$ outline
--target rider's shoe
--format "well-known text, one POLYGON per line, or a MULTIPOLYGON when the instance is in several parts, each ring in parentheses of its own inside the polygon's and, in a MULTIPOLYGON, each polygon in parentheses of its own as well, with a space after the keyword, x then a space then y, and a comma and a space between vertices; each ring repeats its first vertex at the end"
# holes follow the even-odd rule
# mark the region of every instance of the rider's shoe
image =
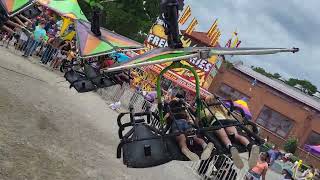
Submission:
POLYGON ((237 148, 232 146, 230 149, 231 154, 234 164, 238 169, 242 169, 244 166, 244 164, 241 158, 237 149, 235 149, 237 148))
POLYGON ((206 159, 210 158, 212 152, 214 148, 214 147, 213 143, 209 142, 211 143, 208 143, 206 147, 204 149, 201 155, 201 160, 208 160, 206 159))
POLYGON ((249 169, 252 169, 257 163, 259 157, 260 151, 260 150, 259 146, 255 145, 253 145, 251 149, 250 156, 248 162, 249 169))
POLYGON ((198 161, 199 160, 199 156, 196 154, 192 152, 187 148, 185 148, 181 150, 184 155, 190 160, 193 161, 198 161))

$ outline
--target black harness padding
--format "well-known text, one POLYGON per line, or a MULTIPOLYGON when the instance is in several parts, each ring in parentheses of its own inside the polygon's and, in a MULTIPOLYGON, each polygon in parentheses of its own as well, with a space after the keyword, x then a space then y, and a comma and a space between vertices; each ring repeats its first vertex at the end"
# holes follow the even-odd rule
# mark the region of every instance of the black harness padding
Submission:
POLYGON ((123 145, 123 160, 125 164, 129 167, 134 168, 144 168, 156 166, 170 162, 172 159, 168 151, 167 144, 166 140, 161 138, 138 141, 142 139, 155 138, 157 135, 152 130, 148 128, 146 124, 141 123, 136 125, 133 127, 134 131, 132 134, 132 141, 123 145))
POLYGON ((71 84, 70 87, 71 88, 73 87, 80 93, 88 92, 96 90, 98 88, 103 88, 112 86, 117 84, 117 83, 108 77, 102 75, 94 69, 94 68, 87 64, 85 64, 84 67, 84 73, 77 71, 76 71, 72 69, 65 73, 64 77, 65 77, 67 81, 71 84))
POLYGON ((93 84, 97 86, 97 88, 102 88, 109 87, 117 84, 110 79, 101 75, 99 72, 100 71, 93 68, 93 67, 87 64, 85 64, 84 67, 84 71, 87 78, 92 81, 93 84))
MULTIPOLYGON (((164 164, 173 160, 188 161, 188 159, 182 154, 180 149, 176 141, 176 135, 172 134, 166 134, 168 129, 160 130, 150 125, 149 124, 153 124, 155 122, 151 122, 151 115, 153 119, 159 121, 158 117, 155 113, 151 112, 147 112, 133 113, 133 109, 129 109, 132 111, 129 113, 123 113, 119 114, 117 121, 119 127, 119 131, 118 133, 121 140, 117 150, 117 158, 121 158, 121 149, 123 156, 123 163, 131 168, 145 168, 152 167, 164 164), (125 123, 121 122, 125 115, 127 115, 130 114, 130 122, 125 123), (124 136, 123 134, 124 128, 129 128, 132 127, 124 136), (147 116, 148 124, 145 122, 143 116, 147 116)), ((201 152, 202 149, 197 152, 201 152)))
POLYGON ((81 93, 88 92, 92 91, 96 89, 95 85, 89 80, 85 77, 85 75, 79 72, 73 70, 69 70, 71 71, 66 72, 64 76, 66 79, 70 84, 70 88, 74 87, 77 91, 77 92, 81 93))

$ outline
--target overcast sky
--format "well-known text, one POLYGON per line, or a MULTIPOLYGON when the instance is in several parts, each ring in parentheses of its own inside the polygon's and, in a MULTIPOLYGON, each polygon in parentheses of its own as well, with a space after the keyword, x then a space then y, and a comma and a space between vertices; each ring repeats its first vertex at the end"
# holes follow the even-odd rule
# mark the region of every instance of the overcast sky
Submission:
POLYGON ((288 48, 295 47, 300 47, 300 52, 295 54, 289 53, 264 56, 257 56, 251 57, 247 56, 239 57, 234 57, 233 61, 238 60, 242 60, 245 64, 263 67, 268 71, 273 73, 277 72, 287 78, 291 77, 310 80, 313 83, 320 89, 320 23, 320 15, 319 10, 320 4, 320 0, 306 0, 304 1, 298 0, 237 0, 185 0, 186 4, 191 5, 192 15, 198 19, 199 23, 196 29, 198 31, 207 31, 215 19, 219 18, 219 25, 222 35, 220 42, 223 46, 231 36, 232 32, 237 28, 240 40, 242 40, 241 47, 284 47, 288 48))

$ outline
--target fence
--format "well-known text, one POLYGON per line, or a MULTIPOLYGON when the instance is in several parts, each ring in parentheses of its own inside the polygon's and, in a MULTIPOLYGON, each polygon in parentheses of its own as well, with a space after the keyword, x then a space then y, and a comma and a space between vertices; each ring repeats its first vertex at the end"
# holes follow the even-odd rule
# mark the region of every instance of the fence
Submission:
MULTIPOLYGON (((320 167, 320 158, 310 153, 299 147, 298 147, 296 152, 295 155, 296 155, 301 159, 302 159, 305 164, 311 164, 315 167, 320 167)), ((258 124, 257 124, 260 129, 260 136, 263 137, 268 137, 269 141, 281 147, 287 142, 287 140, 272 132, 258 124)))
MULTIPOLYGON (((235 167, 232 160, 227 156, 223 155, 217 156, 212 157, 205 161, 201 161, 192 163, 190 167, 193 172, 202 180, 238 180, 243 179, 243 177, 248 170, 247 168, 240 170, 235 167)), ((116 85, 111 87, 100 89, 96 92, 104 99, 110 101, 116 102, 120 101, 123 109, 128 109, 131 104, 136 112, 143 111, 150 107, 153 112, 157 113, 157 109, 155 104, 152 104, 144 99, 144 98, 141 94, 136 92, 127 85, 119 86, 121 85, 116 85)), ((160 125, 158 121, 151 121, 153 127, 159 127, 160 125)))

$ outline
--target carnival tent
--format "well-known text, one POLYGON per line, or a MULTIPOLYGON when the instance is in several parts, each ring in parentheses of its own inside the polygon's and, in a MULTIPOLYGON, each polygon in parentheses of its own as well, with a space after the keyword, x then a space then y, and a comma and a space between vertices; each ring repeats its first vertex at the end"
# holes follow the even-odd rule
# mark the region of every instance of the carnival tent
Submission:
POLYGON ((305 145, 305 149, 312 154, 317 155, 315 156, 320 156, 320 145, 305 145))
POLYGON ((33 1, 29 0, 0 0, 0 4, 6 11, 9 16, 13 16, 17 13, 23 10, 31 5, 33 1))
POLYGON ((128 50, 129 49, 139 49, 143 48, 143 45, 130 39, 108 30, 103 28, 100 28, 101 32, 101 36, 99 37, 95 35, 91 32, 91 24, 85 21, 81 20, 77 20, 76 23, 77 45, 79 49, 81 58, 85 58, 97 56, 114 53, 122 49, 128 50))
MULTIPOLYGON (((243 110, 245 115, 247 119, 251 119, 252 117, 252 115, 250 111, 247 103, 245 98, 238 100, 233 102, 234 106, 243 110)), ((227 106, 230 107, 230 103, 226 103, 227 106)))
POLYGON ((75 20, 78 19, 86 21, 88 21, 86 17, 82 11, 77 1, 78 0, 37 0, 37 2, 46 7, 58 13, 62 16, 70 18, 75 20))

